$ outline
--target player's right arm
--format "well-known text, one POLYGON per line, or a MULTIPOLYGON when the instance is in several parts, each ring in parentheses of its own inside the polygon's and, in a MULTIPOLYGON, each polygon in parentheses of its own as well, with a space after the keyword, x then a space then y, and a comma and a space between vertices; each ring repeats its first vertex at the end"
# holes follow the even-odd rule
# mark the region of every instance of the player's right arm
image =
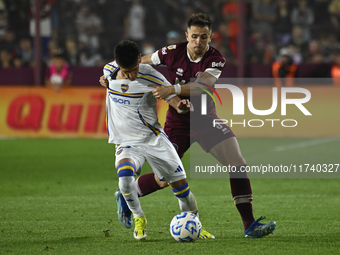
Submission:
POLYGON ((111 80, 113 76, 114 78, 116 74, 119 69, 118 66, 115 61, 113 61, 111 62, 106 64, 103 69, 103 75, 100 77, 99 82, 103 87, 108 88, 109 86, 109 80, 111 80))
POLYGON ((106 88, 108 88, 109 84, 108 80, 106 79, 104 75, 102 75, 99 80, 100 85, 106 88))
MULTIPOLYGON (((209 67, 197 78, 195 82, 189 82, 185 84, 174 84, 174 86, 166 87, 158 87, 153 91, 153 95, 158 99, 165 99, 170 95, 175 94, 183 96, 197 96, 201 95, 204 90, 210 87, 213 87, 222 72, 223 67, 226 60, 222 56, 219 58, 214 58, 212 61, 216 60, 216 64, 221 62, 220 66, 215 67, 213 62, 211 62, 209 67)), ((146 63, 155 66, 162 64, 170 64, 165 61, 169 58, 170 53, 175 54, 171 52, 176 49, 176 45, 172 45, 174 46, 165 47, 151 54, 142 57, 142 63, 146 63)))

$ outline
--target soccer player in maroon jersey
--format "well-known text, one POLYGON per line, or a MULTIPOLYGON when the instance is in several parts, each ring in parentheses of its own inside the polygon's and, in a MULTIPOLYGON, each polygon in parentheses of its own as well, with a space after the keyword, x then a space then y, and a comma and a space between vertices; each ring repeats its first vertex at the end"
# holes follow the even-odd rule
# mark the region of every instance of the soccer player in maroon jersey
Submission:
MULTIPOLYGON (((276 223, 272 221, 266 224, 259 223, 264 218, 262 217, 255 221, 252 208, 252 192, 250 182, 245 172, 239 171, 247 164, 241 153, 236 137, 228 126, 224 125, 224 129, 216 129, 211 124, 213 119, 218 119, 212 99, 208 97, 207 115, 201 115, 200 106, 200 97, 202 90, 196 87, 208 88, 207 86, 213 87, 220 75, 225 64, 225 59, 218 51, 209 45, 212 35, 212 22, 207 14, 193 14, 189 20, 186 34, 187 42, 180 43, 163 48, 142 58, 142 63, 152 65, 167 64, 169 75, 169 81, 176 85, 168 87, 155 86, 153 93, 156 98, 163 99, 172 94, 176 94, 183 98, 190 98, 195 108, 194 112, 180 115, 170 107, 167 113, 164 130, 176 148, 180 157, 188 150, 192 142, 198 142, 202 148, 213 156, 223 165, 236 167, 237 172, 230 174, 230 183, 233 199, 242 219, 245 231, 245 237, 258 238, 271 234, 276 227, 276 223), (196 78, 195 82, 190 82, 190 78, 196 78)), ((151 173, 140 176, 136 181, 140 196, 144 196, 167 186, 166 182, 158 179, 151 173)), ((120 212, 118 214, 121 221, 121 217, 129 217, 129 212, 124 211, 124 201, 117 192, 117 202, 120 212)), ((100 82, 104 87, 105 83, 101 78, 100 82)), ((211 237, 207 234, 206 238, 211 237)))

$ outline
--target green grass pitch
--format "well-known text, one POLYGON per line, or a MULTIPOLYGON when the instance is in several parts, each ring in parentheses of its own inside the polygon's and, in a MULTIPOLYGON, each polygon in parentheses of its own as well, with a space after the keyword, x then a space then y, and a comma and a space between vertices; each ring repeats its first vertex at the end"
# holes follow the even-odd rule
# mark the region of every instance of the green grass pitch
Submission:
MULTIPOLYGON (((254 198, 253 205, 255 217, 267 216, 267 220, 276 220, 277 228, 274 235, 260 239, 244 239, 242 222, 232 200, 228 179, 203 179, 189 178, 189 184, 198 201, 201 220, 206 229, 215 235, 217 239, 199 240, 193 243, 178 243, 173 240, 169 232, 169 225, 173 216, 179 212, 178 202, 169 188, 140 199, 148 220, 148 238, 144 243, 133 240, 132 229, 126 229, 118 222, 114 194, 118 184, 114 166, 114 146, 101 139, 15 139, 0 141, 0 254, 340 254, 340 203, 339 179, 293 178, 289 179, 269 178, 255 178, 251 180, 254 198)), ((276 146, 308 141, 311 139, 281 139, 277 138, 259 139, 243 138, 239 140, 243 153, 249 164, 261 164, 261 159, 269 158, 272 163, 281 164, 280 157, 287 156, 294 162, 301 160, 312 163, 330 162, 335 159, 339 160, 339 140, 311 145, 306 147, 278 152, 270 149, 276 146), (322 153, 316 153, 315 147, 322 153)), ((184 166, 188 169, 189 155, 183 158, 184 166)), ((142 173, 150 172, 149 167, 145 166, 142 173)))

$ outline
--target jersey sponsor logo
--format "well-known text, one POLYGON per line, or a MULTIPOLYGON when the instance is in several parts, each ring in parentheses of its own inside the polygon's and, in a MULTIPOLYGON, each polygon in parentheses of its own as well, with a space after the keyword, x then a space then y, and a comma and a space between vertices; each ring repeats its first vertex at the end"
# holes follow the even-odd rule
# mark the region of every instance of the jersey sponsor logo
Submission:
POLYGON ((129 105, 131 104, 129 100, 121 99, 122 98, 117 98, 110 94, 110 97, 114 103, 117 103, 127 105, 125 104, 129 105))
POLYGON ((184 76, 183 75, 184 70, 182 68, 178 68, 176 74, 180 76, 184 76))
POLYGON ((221 61, 217 63, 216 62, 212 62, 212 67, 224 67, 225 64, 226 63, 221 61))
POLYGON ((169 50, 176 49, 176 45, 171 45, 167 47, 169 50))
POLYGON ((123 93, 127 92, 129 88, 129 85, 127 84, 121 84, 121 89, 123 93))
POLYGON ((167 47, 163 47, 162 50, 162 54, 165 55, 168 53, 166 51, 167 47))

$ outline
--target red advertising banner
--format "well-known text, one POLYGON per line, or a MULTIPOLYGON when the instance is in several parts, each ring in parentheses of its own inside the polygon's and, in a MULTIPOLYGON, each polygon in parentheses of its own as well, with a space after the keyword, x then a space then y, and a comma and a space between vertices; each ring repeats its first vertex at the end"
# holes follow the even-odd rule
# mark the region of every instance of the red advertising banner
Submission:
MULTIPOLYGON (((0 137, 21 137, 25 138, 56 137, 79 137, 103 138, 107 137, 105 118, 106 114, 105 104, 106 90, 102 88, 91 88, 87 87, 65 88, 61 93, 48 88, 23 87, 11 87, 0 87, 0 137)), ((281 117, 279 109, 269 117, 280 120, 273 122, 267 121, 267 117, 255 117, 248 112, 241 116, 233 116, 232 96, 222 105, 231 111, 220 110, 221 106, 217 104, 217 115, 229 121, 228 125, 235 123, 231 128, 238 137, 340 137, 340 116, 338 112, 340 96, 340 87, 326 86, 311 86, 307 87, 311 94, 311 100, 304 105, 311 112, 312 116, 305 116, 295 106, 288 106, 289 115, 281 117), (298 123, 297 127, 285 128, 280 124, 285 119, 295 119, 298 123), (248 127, 252 125, 258 125, 262 126, 258 128, 248 127)), ((269 109, 272 103, 272 87, 255 87, 253 93, 256 109, 269 109)), ((159 100, 157 104, 159 120, 163 126, 165 117, 168 106, 164 101, 159 100)), ((222 97, 224 92, 229 94, 219 88, 218 92, 222 97)), ((247 96, 247 88, 243 86, 242 90, 247 96)), ((288 121, 284 123, 292 124, 288 121)))
MULTIPOLYGON (((85 87, 71 88, 67 88, 59 92, 46 88, 18 87, 0 87, 0 137, 30 137, 34 138, 43 137, 84 137, 103 138, 107 137, 105 118, 106 114, 105 104, 106 90, 103 88, 91 88, 85 87)), ((160 122, 164 124, 164 118, 167 107, 167 103, 159 102, 158 109, 163 112, 160 122)))

